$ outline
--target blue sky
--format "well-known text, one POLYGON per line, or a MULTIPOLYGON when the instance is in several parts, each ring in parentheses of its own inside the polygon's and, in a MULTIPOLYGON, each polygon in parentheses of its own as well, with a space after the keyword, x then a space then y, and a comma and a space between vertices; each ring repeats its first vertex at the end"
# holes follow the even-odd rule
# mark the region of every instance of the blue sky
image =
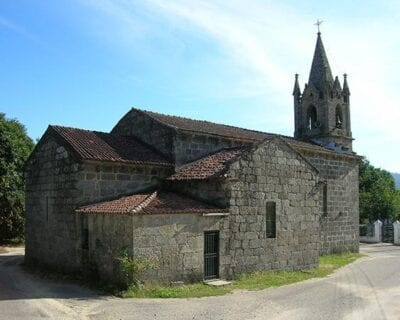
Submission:
POLYGON ((289 135, 293 135, 293 104, 291 95, 295 73, 299 73, 301 86, 307 81, 316 38, 316 27, 312 24, 318 19, 325 20, 321 27, 323 40, 334 76, 347 72, 351 93, 351 117, 355 151, 367 157, 373 165, 400 173, 400 39, 399 35, 400 2, 396 1, 266 1, 212 0, 208 1, 152 0, 145 1, 111 0, 0 0, 0 111, 24 123, 31 138, 39 138, 49 123, 103 131, 109 131, 122 115, 134 106, 154 111, 289 135))

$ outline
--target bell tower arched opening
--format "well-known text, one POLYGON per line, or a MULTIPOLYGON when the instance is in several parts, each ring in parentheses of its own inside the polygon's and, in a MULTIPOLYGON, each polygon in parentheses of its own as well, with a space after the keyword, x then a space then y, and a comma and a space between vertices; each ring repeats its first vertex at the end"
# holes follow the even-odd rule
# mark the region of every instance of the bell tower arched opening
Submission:
POLYGON ((343 117, 342 110, 340 105, 338 105, 336 106, 335 117, 335 127, 341 129, 343 126, 343 117))
POLYGON ((318 124, 317 117, 317 113, 316 109, 314 105, 310 105, 307 110, 307 129, 310 130, 311 130, 317 127, 317 122, 318 124))

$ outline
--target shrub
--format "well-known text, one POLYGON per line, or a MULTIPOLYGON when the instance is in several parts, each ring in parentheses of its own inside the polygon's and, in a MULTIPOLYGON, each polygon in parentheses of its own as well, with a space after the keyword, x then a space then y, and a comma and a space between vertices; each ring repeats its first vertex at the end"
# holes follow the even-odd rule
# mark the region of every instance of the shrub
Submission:
POLYGON ((120 263, 123 281, 128 288, 136 289, 140 289, 143 285, 141 277, 145 271, 155 269, 156 265, 152 261, 147 258, 142 256, 130 257, 125 250, 118 259, 120 263))

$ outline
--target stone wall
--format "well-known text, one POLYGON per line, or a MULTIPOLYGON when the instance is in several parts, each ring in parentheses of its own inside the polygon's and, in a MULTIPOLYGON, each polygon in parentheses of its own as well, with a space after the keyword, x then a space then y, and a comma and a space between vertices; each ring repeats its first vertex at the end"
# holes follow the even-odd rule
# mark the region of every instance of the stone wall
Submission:
POLYGON ((122 118, 112 130, 111 133, 123 135, 133 136, 155 148, 156 149, 169 159, 174 160, 174 155, 173 151, 174 147, 174 142, 175 130, 155 120, 144 113, 134 109, 132 109, 122 118))
POLYGON ((75 187, 78 179, 78 173, 82 168, 82 164, 78 162, 68 150, 61 145, 51 135, 46 134, 36 148, 33 156, 27 164, 25 173, 26 183, 26 263, 39 263, 52 266, 65 271, 77 270, 81 264, 76 254, 76 248, 79 237, 76 227, 75 215, 72 213, 76 205, 76 201, 79 197, 79 190, 75 187))
POLYGON ((161 179, 167 176, 171 173, 172 168, 148 166, 142 165, 114 164, 97 162, 83 162, 77 159, 71 151, 50 134, 46 133, 34 152, 26 167, 26 258, 28 263, 40 263, 56 267, 68 272, 80 269, 82 253, 81 246, 83 228, 81 218, 74 214, 74 210, 80 206, 104 200, 112 199, 122 195, 130 194, 142 190, 156 187, 161 179))
POLYGON ((155 120, 143 112, 133 109, 124 116, 113 129, 112 133, 124 135, 131 135, 152 146, 156 149, 175 162, 177 166, 200 158, 201 157, 223 148, 250 144, 251 142, 238 139, 206 134, 198 132, 194 133, 187 131, 175 130, 155 120))
POLYGON ((194 133, 179 131, 175 138, 174 147, 176 165, 180 165, 200 158, 211 153, 225 148, 245 145, 249 145, 251 142, 237 139, 224 137, 220 136, 203 134, 199 133, 194 133))
POLYGON ((230 191, 230 214, 229 218, 230 232, 230 247, 231 267, 230 272, 233 277, 239 274, 259 270, 286 269, 293 270, 318 266, 319 246, 319 227, 320 211, 319 186, 316 170, 310 165, 298 154, 281 141, 275 140, 271 142, 264 142, 251 152, 232 164, 228 172, 228 183, 230 191), (276 203, 276 238, 266 238, 266 204, 269 200, 276 203))
POLYGON ((198 199, 205 202, 209 203, 214 204, 222 208, 225 208, 229 206, 229 200, 227 190, 227 185, 222 180, 218 179, 207 179, 203 180, 187 180, 168 182, 164 183, 165 188, 178 193, 184 194, 192 198, 198 199))
POLYGON ((93 203, 101 200, 112 199, 117 197, 151 189, 159 185, 161 180, 173 172, 173 167, 161 167, 142 165, 128 165, 99 162, 86 162, 82 165, 82 169, 79 173, 76 187, 81 191, 80 197, 78 205, 93 203))
POLYGON ((325 254, 349 251, 358 252, 359 248, 359 182, 358 157, 353 157, 344 155, 329 153, 320 153, 304 152, 304 154, 311 163, 319 170, 321 178, 327 181, 327 197, 326 212, 323 212, 323 203, 321 203, 321 254, 325 254))
POLYGON ((87 230, 88 236, 88 242, 86 248, 83 242, 81 247, 82 251, 82 257, 84 269, 97 275, 100 280, 109 284, 120 284, 123 280, 120 271, 120 263, 118 259, 125 252, 131 255, 133 251, 133 240, 132 217, 128 215, 94 214, 77 214, 82 221, 82 230, 87 230))
POLYGON ((220 231, 220 246, 219 250, 220 258, 220 276, 224 279, 227 275, 227 270, 230 260, 228 256, 228 219, 225 217, 207 217, 197 214, 170 214, 168 215, 139 215, 134 217, 133 228, 133 232, 134 254, 148 257, 155 262, 158 268, 148 272, 146 276, 148 281, 158 281, 165 282, 182 280, 186 282, 201 281, 204 277, 204 231, 220 231))
POLYGON ((204 217, 198 214, 139 215, 116 215, 86 214, 84 216, 89 233, 89 247, 88 251, 89 263, 98 273, 101 279, 109 282, 111 278, 118 282, 118 257, 125 250, 131 255, 138 257, 143 256, 150 260, 157 268, 147 271, 143 278, 148 282, 158 282, 183 281, 188 282, 199 281, 203 279, 204 259, 204 231, 220 231, 220 273, 222 277, 226 277, 229 260, 226 256, 228 252, 226 244, 228 243, 227 237, 228 221, 226 217, 204 217))

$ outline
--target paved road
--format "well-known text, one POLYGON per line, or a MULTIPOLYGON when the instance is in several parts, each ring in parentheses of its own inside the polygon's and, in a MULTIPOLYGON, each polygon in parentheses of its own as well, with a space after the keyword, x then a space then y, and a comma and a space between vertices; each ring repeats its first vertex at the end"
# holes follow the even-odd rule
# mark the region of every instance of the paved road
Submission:
POLYGON ((400 319, 400 247, 382 244, 377 245, 363 245, 361 249, 367 256, 323 279, 317 279, 283 287, 251 292, 238 292, 220 297, 188 299, 124 299, 100 296, 95 293, 75 285, 39 279, 24 272, 19 265, 23 258, 23 249, 14 249, 7 253, 0 253, 0 319, 132 319, 145 320, 174 319, 194 320, 277 319, 288 320, 292 319, 317 320, 344 319, 348 320, 359 319, 400 319))

